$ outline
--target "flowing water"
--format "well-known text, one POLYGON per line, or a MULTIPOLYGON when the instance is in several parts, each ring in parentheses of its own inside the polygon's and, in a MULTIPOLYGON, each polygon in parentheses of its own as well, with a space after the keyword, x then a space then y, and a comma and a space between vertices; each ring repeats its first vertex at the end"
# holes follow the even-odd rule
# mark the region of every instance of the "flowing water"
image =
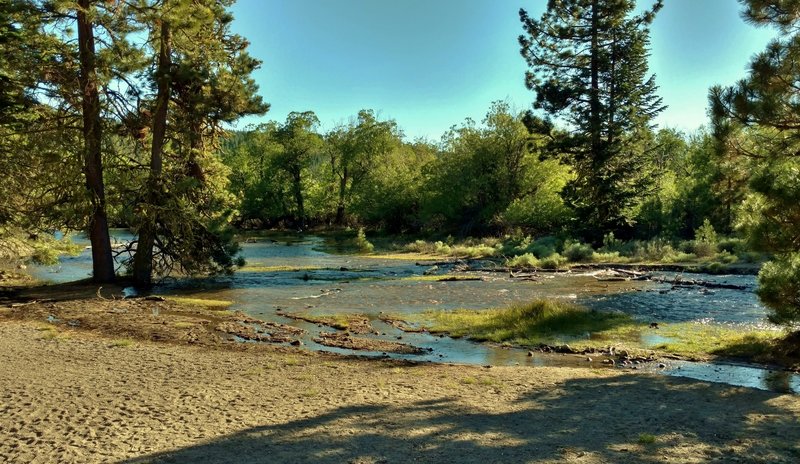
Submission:
MULTIPOLYGON (((550 274, 537 281, 522 281, 500 272, 476 272, 483 280, 446 282, 419 280, 423 272, 444 273, 446 268, 435 270, 431 261, 419 262, 407 259, 388 259, 332 253, 332 244, 319 237, 307 236, 277 236, 241 245, 248 266, 230 276, 196 280, 188 279, 165 282, 155 291, 162 294, 189 294, 195 298, 233 301, 232 308, 264 320, 300 326, 309 332, 303 340, 307 348, 349 354, 353 351, 317 345, 313 340, 321 332, 333 329, 284 317, 280 313, 298 313, 310 315, 327 315, 349 313, 366 315, 380 335, 367 335, 411 344, 428 350, 424 355, 388 355, 392 357, 425 361, 490 365, 586 365, 584 358, 559 355, 529 355, 526 350, 502 347, 421 333, 404 333, 379 319, 381 315, 413 314, 432 309, 443 310, 460 308, 479 309, 504 306, 543 297, 571 299, 595 309, 622 311, 646 322, 697 322, 769 328, 763 308, 754 293, 755 276, 717 276, 694 274, 686 278, 743 286, 744 290, 733 289, 675 288, 669 283, 627 281, 602 282, 587 274, 550 274)), ((745 365, 670 361, 664 370, 648 365, 640 368, 668 374, 770 390, 800 393, 800 375, 745 365)), ((65 282, 88 277, 91 270, 91 257, 87 249, 80 256, 63 258, 57 266, 31 268, 35 277, 50 282, 65 282)), ((116 242, 123 243, 133 238, 127 231, 114 231, 116 242)), ((669 281, 682 278, 673 273, 661 275, 669 281)), ((384 353, 356 352, 361 355, 380 356, 384 353)), ((653 336, 652 344, 662 341, 653 336)))

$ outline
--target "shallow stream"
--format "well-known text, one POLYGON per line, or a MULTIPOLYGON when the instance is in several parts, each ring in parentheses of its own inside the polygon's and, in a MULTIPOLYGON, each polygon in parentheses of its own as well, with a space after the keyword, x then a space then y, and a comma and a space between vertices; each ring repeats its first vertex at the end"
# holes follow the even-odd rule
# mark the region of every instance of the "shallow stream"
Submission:
MULTIPOLYGON (((449 268, 435 269, 431 261, 418 262, 410 259, 389 259, 332 253, 330 244, 318 236, 276 236, 241 245, 248 266, 230 276, 198 280, 187 279, 164 282, 155 291, 161 294, 189 294, 194 298, 233 301, 231 309, 240 310, 259 319, 298 326, 309 331, 303 341, 308 349, 382 357, 383 353, 346 350, 319 345, 312 340, 321 332, 334 329, 288 318, 278 313, 321 315, 349 313, 366 315, 379 334, 371 336, 411 344, 428 350, 424 355, 390 354, 391 357, 425 361, 487 365, 588 365, 584 357, 541 354, 529 357, 527 350, 508 348, 421 333, 405 333, 378 319, 382 314, 403 315, 434 309, 443 310, 460 308, 479 309, 504 306, 541 297, 570 299, 599 310, 613 310, 625 312, 644 322, 696 322, 770 328, 763 308, 754 293, 756 284, 754 276, 719 276, 692 274, 688 278, 741 286, 745 289, 706 289, 695 287, 673 289, 670 283, 626 281, 615 282, 599 281, 592 275, 571 273, 550 274, 537 281, 524 281, 500 272, 474 272, 483 280, 444 282, 420 280, 422 273, 445 273, 449 268)), ((745 365, 668 361, 662 370, 653 365, 638 366, 642 370, 776 391, 800 393, 800 375, 745 365)), ((31 273, 39 279, 56 283, 88 278, 91 268, 90 252, 86 250, 80 256, 63 258, 58 266, 32 267, 31 273)), ((121 244, 133 238, 127 231, 115 231, 114 239, 121 244)), ((661 274, 669 281, 684 277, 673 274, 661 274)), ((592 367, 606 368, 598 361, 592 367)), ((85 244, 79 236, 74 242, 85 244)))

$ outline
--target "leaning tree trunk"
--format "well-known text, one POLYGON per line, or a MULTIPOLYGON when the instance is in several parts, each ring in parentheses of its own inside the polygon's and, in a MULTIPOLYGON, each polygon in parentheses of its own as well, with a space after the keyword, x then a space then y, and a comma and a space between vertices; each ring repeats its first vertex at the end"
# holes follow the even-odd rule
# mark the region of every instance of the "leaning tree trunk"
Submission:
POLYGON ((102 134, 99 93, 96 66, 95 40, 93 30, 93 25, 87 14, 91 6, 91 0, 78 0, 77 26, 79 49, 80 71, 78 78, 82 94, 82 105, 84 152, 84 171, 86 187, 90 195, 92 207, 92 212, 89 221, 89 236, 92 248, 93 280, 99 283, 112 282, 115 277, 114 261, 111 248, 104 188, 101 146, 102 134))
POLYGON ((150 168, 146 196, 147 200, 143 206, 147 210, 143 213, 142 223, 139 229, 136 252, 134 256, 133 268, 132 272, 135 286, 141 288, 148 288, 152 286, 154 247, 162 186, 162 154, 166 131, 167 112, 169 101, 171 77, 171 32, 168 21, 163 20, 161 26, 160 47, 157 74, 157 92, 153 122, 150 168))

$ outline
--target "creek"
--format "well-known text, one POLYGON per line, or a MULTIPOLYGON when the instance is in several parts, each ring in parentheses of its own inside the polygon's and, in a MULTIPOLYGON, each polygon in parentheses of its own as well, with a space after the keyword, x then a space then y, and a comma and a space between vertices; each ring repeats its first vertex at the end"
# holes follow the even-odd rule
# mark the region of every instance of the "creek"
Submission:
MULTIPOLYGON (((229 276, 198 279, 177 279, 163 282, 154 293, 233 302, 230 308, 263 320, 298 326, 308 331, 302 342, 307 349, 368 356, 384 356, 421 361, 488 365, 587 366, 585 357, 550 354, 529 355, 526 350, 420 333, 405 333, 380 319, 386 315, 401 316, 430 310, 479 309, 505 306, 538 298, 559 298, 572 300, 594 309, 620 311, 644 322, 693 322, 773 329, 766 319, 766 311, 755 295, 755 276, 719 276, 695 274, 686 277, 743 288, 737 289, 673 288, 672 284, 647 281, 600 281, 588 273, 547 273, 536 281, 524 281, 500 272, 471 273, 482 280, 442 282, 422 279, 422 273, 445 273, 447 267, 435 271, 433 262, 335 253, 337 243, 312 235, 275 235, 241 245, 247 266, 229 276), (335 329, 285 317, 287 313, 315 316, 361 314, 366 315, 378 333, 364 336, 406 343, 425 349, 425 354, 389 354, 349 350, 319 345, 314 340, 321 332, 335 329)), ((800 393, 800 375, 751 365, 673 361, 665 361, 666 368, 659 368, 651 363, 638 366, 639 370, 775 391, 800 393)), ((88 249, 76 257, 63 257, 56 266, 31 266, 31 274, 41 280, 56 283, 78 280, 90 276, 91 257, 88 249)), ((128 231, 113 231, 115 243, 125 243, 133 238, 128 231)), ((682 278, 674 273, 659 273, 667 281, 682 278)), ((76 237, 75 243, 88 245, 84 238, 76 237)), ((655 334, 648 343, 656 344, 661 341, 655 334)), ((612 368, 594 362, 591 367, 612 368)))

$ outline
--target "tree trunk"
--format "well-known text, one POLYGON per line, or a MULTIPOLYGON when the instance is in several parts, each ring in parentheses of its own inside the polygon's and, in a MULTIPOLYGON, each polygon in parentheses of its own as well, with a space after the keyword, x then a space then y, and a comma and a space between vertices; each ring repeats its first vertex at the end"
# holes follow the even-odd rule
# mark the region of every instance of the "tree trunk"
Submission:
POLYGON ((599 76, 599 22, 599 9, 598 0, 592 0, 591 32, 590 67, 591 80, 590 87, 590 117, 591 155, 595 161, 600 158, 600 138, 601 134, 600 113, 599 76))
POLYGON ((344 167, 342 176, 340 178, 340 184, 339 197, 336 214, 335 223, 337 225, 343 225, 344 222, 345 206, 346 191, 348 179, 348 171, 344 167))
POLYGON ((293 187, 295 199, 297 204, 298 212, 298 226, 301 230, 305 229, 305 221, 304 200, 302 192, 301 173, 301 167, 296 167, 298 168, 292 170, 293 183, 293 187))
POLYGON ((80 71, 78 78, 82 93, 82 105, 84 152, 84 171, 86 187, 91 197, 92 211, 89 221, 89 236, 92 248, 93 281, 100 283, 112 282, 115 276, 106 209, 101 152, 102 132, 99 92, 96 71, 96 63, 95 42, 92 23, 86 15, 91 6, 91 0, 78 0, 77 22, 79 49, 80 71))
POLYGON ((152 284, 153 262, 156 227, 158 220, 158 205, 162 188, 163 148, 166 131, 167 112, 169 103, 171 76, 171 30, 167 21, 162 21, 161 28, 160 47, 157 74, 157 92, 153 122, 150 168, 147 189, 147 204, 143 206, 148 209, 145 213, 139 231, 136 252, 133 265, 133 274, 134 284, 140 288, 149 288, 152 284))

